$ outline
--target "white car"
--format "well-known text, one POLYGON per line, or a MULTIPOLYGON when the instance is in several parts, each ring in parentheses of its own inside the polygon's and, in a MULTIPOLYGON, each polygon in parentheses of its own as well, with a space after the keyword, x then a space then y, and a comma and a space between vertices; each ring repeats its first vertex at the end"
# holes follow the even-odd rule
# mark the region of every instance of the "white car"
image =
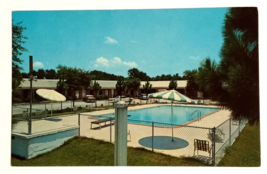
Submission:
POLYGON ((139 97, 139 99, 144 100, 148 100, 150 98, 145 94, 141 94, 139 97))

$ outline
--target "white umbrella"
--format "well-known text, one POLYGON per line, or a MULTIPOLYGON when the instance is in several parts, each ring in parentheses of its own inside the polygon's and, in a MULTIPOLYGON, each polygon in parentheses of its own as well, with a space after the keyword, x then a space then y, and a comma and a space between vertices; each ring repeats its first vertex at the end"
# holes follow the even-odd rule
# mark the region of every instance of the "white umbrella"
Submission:
POLYGON ((189 98, 175 90, 168 90, 159 92, 155 93, 152 93, 147 96, 150 98, 159 98, 169 100, 171 100, 171 109, 172 125, 172 142, 173 140, 173 101, 178 101, 182 102, 195 103, 195 101, 189 98))
MULTIPOLYGON (((48 100, 55 101, 65 101, 66 99, 67 98, 63 95, 59 93, 54 90, 42 89, 38 89, 36 92, 38 95, 48 100)), ((51 118, 52 116, 52 102, 51 104, 51 118)))

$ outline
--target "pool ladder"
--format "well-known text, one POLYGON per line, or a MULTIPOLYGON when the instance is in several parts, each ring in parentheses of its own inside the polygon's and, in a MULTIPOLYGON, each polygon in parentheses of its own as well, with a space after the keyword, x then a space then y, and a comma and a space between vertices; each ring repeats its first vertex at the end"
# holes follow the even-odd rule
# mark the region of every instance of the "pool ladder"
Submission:
POLYGON ((193 120, 193 116, 196 112, 198 115, 198 121, 202 120, 201 119, 201 111, 199 110, 195 110, 189 115, 189 119, 190 121, 193 120))

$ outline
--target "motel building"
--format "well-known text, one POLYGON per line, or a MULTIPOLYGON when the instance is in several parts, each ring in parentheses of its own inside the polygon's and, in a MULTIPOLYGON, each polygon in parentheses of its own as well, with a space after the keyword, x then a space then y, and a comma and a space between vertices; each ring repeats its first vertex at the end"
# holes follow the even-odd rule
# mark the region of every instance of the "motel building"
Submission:
MULTIPOLYGON (((117 96, 118 95, 118 91, 116 89, 116 85, 117 81, 101 80, 95 80, 100 84, 101 88, 101 89, 98 94, 101 95, 105 95, 109 97, 109 98, 113 98, 117 96)), ((33 81, 32 84, 33 94, 33 98, 37 95, 36 92, 37 89, 52 89, 56 90, 58 79, 37 79, 37 81, 33 81)), ((168 90, 168 88, 170 81, 149 81, 152 86, 150 93, 158 92, 164 90, 168 90)), ((30 83, 29 79, 25 78, 24 78, 21 84, 20 88, 21 90, 20 99, 25 99, 29 98, 30 92, 30 83)), ((179 88, 175 89, 181 93, 186 95, 186 90, 187 80, 177 80, 177 85, 178 87, 179 88)), ((76 97, 77 99, 81 99, 86 95, 93 95, 93 90, 91 89, 87 89, 89 90, 82 90, 76 91, 76 97)), ((138 91, 131 91, 131 95, 135 98, 136 98, 141 94, 145 93, 143 86, 146 82, 147 81, 141 81, 141 83, 140 87, 138 91)), ((62 94, 65 95, 70 95, 67 90, 62 94)), ((123 91, 121 91, 121 95, 125 95, 123 91)))

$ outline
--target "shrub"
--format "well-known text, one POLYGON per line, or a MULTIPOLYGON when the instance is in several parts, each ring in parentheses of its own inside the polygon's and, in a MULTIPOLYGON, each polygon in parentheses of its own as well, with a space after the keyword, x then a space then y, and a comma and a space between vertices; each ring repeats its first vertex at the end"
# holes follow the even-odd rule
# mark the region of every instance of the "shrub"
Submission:
POLYGON ((103 100, 108 99, 110 98, 106 95, 99 95, 94 97, 98 100, 103 100))

